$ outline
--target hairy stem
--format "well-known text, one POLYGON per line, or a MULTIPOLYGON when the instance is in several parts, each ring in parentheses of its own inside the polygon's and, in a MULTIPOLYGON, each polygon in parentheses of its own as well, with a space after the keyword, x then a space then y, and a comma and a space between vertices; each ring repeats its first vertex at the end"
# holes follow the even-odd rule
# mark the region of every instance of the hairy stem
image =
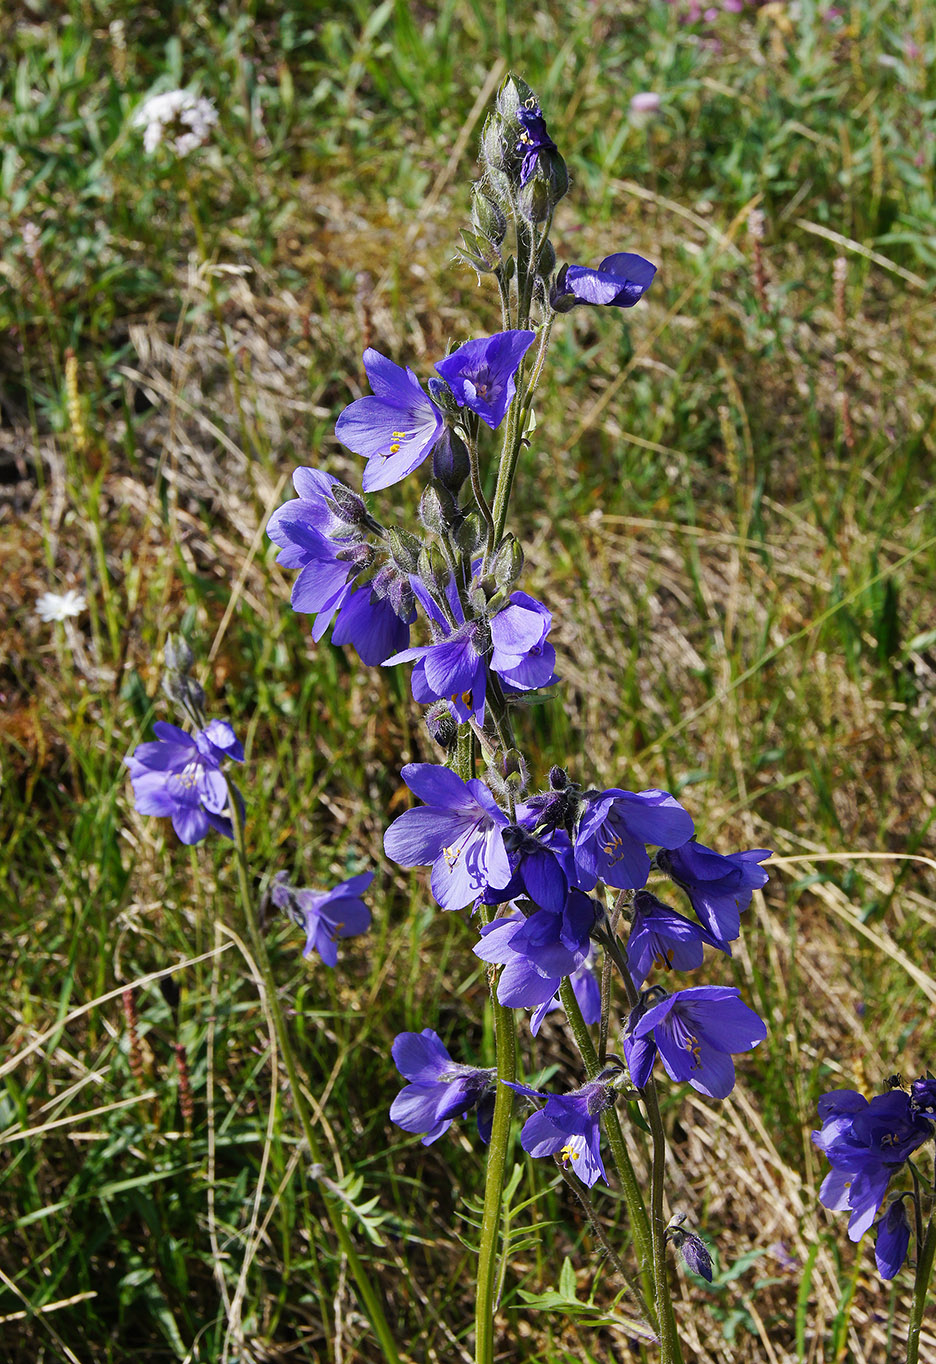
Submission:
POLYGON ((917 1242, 917 1261, 908 1335, 906 1364, 918 1364, 921 1326, 928 1298, 928 1293, 936 1252, 936 1217, 931 1215, 922 1243, 917 1242))
MULTIPOLYGON (((273 1018, 278 1044, 284 1061, 293 1100, 313 1167, 321 1165, 320 1149, 305 1096, 265 943, 259 924, 251 890, 241 809, 231 779, 225 775, 228 789, 228 805, 233 827, 239 889, 252 949, 261 973, 268 1004, 273 1018)), ((360 1292, 363 1303, 387 1364, 399 1364, 399 1356, 379 1297, 355 1248, 339 1202, 323 1180, 318 1180, 319 1187, 333 1230, 360 1292)))
MULTIPOLYGON (((651 1323, 656 1331, 655 1314, 652 1305, 655 1300, 654 1283, 651 1272, 652 1258, 652 1244, 651 1229, 636 1173, 632 1164, 617 1112, 611 1107, 603 1116, 604 1126, 627 1207, 630 1229, 636 1252, 641 1280, 644 1290, 644 1301, 651 1323)), ((589 1080, 598 1074, 601 1067, 592 1039, 584 1020, 570 980, 566 977, 561 984, 559 993, 575 1041, 582 1058, 589 1080)))
POLYGON ((494 1364, 494 1318, 496 1310, 496 1283, 505 1168, 510 1145, 513 1093, 502 1081, 516 1079, 516 1031, 513 1011, 498 1003, 496 997, 496 974, 491 972, 491 999, 494 1016, 497 1071, 498 1082, 487 1163, 480 1243, 476 1303, 476 1335, 475 1352, 476 1364, 494 1364))

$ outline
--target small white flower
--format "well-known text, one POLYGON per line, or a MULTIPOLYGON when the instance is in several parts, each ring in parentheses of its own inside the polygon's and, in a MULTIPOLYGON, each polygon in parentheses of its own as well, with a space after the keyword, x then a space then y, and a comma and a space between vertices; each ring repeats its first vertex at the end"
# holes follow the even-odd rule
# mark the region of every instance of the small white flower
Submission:
POLYGON ((62 622, 70 618, 79 616, 86 608, 86 597, 74 589, 70 589, 64 594, 48 592, 41 595, 36 601, 36 613, 43 622, 62 622))
POLYGON ((211 101, 186 90, 175 90, 148 97, 133 115, 132 126, 143 129, 144 149, 152 155, 165 136, 167 145, 179 156, 185 156, 203 144, 218 121, 217 113, 211 101))

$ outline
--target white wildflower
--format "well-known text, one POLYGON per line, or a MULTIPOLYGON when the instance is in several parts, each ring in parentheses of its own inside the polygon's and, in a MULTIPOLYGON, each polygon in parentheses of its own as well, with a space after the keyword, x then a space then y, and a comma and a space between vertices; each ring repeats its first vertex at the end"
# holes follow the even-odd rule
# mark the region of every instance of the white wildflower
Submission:
POLYGON ((81 614, 87 607, 86 597, 74 589, 70 589, 63 594, 48 592, 42 594, 36 601, 36 613, 43 622, 61 622, 81 614))
POLYGON ((186 90, 175 90, 148 97, 134 114, 132 126, 143 129, 144 149, 151 155, 163 140, 180 157, 185 156, 203 144, 218 121, 217 113, 211 101, 186 90))

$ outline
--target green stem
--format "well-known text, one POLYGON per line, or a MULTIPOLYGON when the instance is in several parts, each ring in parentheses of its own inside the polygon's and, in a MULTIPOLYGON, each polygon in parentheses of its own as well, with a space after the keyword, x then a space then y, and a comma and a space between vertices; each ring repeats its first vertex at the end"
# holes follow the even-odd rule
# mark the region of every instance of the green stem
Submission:
POLYGON ((521 448, 525 420, 531 406, 532 396, 543 370, 556 313, 551 313, 541 330, 538 350, 529 384, 524 387, 518 386, 518 392, 511 403, 499 465, 492 511, 494 526, 494 550, 500 542, 505 530, 510 498, 521 448))
MULTIPOLYGON (((258 923, 250 887, 242 814, 231 779, 225 775, 228 788, 228 805, 233 828, 239 889, 251 944, 263 982, 291 1092, 313 1168, 321 1165, 320 1149, 305 1096, 264 939, 258 923)), ((377 1293, 355 1248, 343 1216, 341 1203, 320 1178, 319 1187, 334 1232, 358 1287, 368 1316, 388 1364, 400 1364, 399 1355, 377 1293)))
POLYGON ((683 1364, 669 1285, 665 1234, 666 1228, 664 1209, 664 1185, 666 1154, 666 1141, 655 1083, 652 1076, 643 1090, 644 1104, 652 1139, 651 1210, 651 1224, 655 1301, 661 1336, 661 1364, 683 1364))
MULTIPOLYGON (((657 1327, 652 1305, 656 1297, 651 1269, 652 1263, 652 1242, 651 1229, 636 1173, 632 1164, 616 1109, 609 1108, 604 1115, 604 1126, 626 1203, 631 1233, 635 1248, 648 1314, 655 1331, 657 1327)), ((598 1074, 601 1068, 597 1052, 583 1017, 570 978, 562 980, 559 993, 575 1042, 582 1057, 589 1080, 598 1074)))
POLYGON ((936 1256, 936 1217, 931 1215, 922 1244, 917 1243, 917 1261, 908 1335, 906 1364, 918 1364, 921 1325, 927 1301, 929 1285, 936 1256))
POLYGON ((516 1080, 516 1031, 513 1011, 498 1003, 496 997, 496 977, 491 973, 491 997, 494 1014, 497 1072, 498 1082, 488 1154, 480 1241, 476 1305, 476 1364, 494 1364, 494 1318, 497 1306, 495 1293, 504 1177, 511 1136, 513 1093, 502 1080, 516 1080))

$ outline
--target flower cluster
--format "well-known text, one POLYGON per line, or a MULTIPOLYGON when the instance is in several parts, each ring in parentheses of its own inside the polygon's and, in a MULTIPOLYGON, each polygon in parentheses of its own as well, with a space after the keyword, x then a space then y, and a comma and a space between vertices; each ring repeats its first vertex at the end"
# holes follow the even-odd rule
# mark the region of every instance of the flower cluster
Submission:
POLYGON ((217 112, 211 101, 183 88, 149 96, 135 112, 132 122, 133 126, 142 129, 144 146, 147 153, 153 154, 161 143, 165 142, 177 156, 183 157, 195 150, 207 140, 218 121, 217 112))
POLYGON ((240 763, 244 761, 243 749, 230 724, 224 721, 214 720, 191 735, 171 723, 159 721, 153 725, 157 740, 139 745, 125 761, 130 773, 137 810, 140 814, 170 817, 175 831, 184 844, 200 843, 212 827, 229 838, 233 837, 231 818, 223 812, 228 808, 228 789, 222 766, 226 758, 240 763))
POLYGON ((832 1211, 849 1211, 849 1239, 858 1241, 876 1225, 876 1260, 881 1277, 893 1278, 902 1266, 908 1249, 910 1233, 902 1193, 892 1200, 883 1216, 879 1217, 891 1180, 915 1152, 936 1133, 936 1080, 929 1076, 914 1080, 908 1092, 898 1086, 869 1100, 854 1090, 835 1090, 821 1097, 817 1108, 822 1126, 811 1134, 814 1144, 826 1155, 831 1167, 820 1188, 820 1201, 832 1211))

